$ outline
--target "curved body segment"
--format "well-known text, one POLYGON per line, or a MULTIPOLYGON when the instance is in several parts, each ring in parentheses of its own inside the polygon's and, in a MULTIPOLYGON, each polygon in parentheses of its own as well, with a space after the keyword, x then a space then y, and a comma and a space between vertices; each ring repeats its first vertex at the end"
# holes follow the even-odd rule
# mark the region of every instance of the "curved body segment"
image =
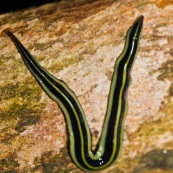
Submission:
POLYGON ((65 116, 67 123, 67 127, 69 135, 69 149, 71 157, 74 162, 77 166, 83 170, 88 171, 98 171, 102 169, 107 167, 117 160, 121 150, 123 139, 123 131, 124 121, 127 110, 127 105, 126 96, 130 80, 130 72, 136 57, 137 52, 142 29, 143 21, 143 16, 139 16, 130 28, 127 33, 125 46, 123 51, 116 61, 114 68, 108 101, 106 114, 104 122, 103 128, 99 142, 95 150, 93 152, 91 148, 92 148, 91 133, 88 124, 86 120, 84 112, 75 94, 63 81, 56 78, 43 68, 12 33, 8 31, 7 33, 11 38, 21 55, 25 64, 28 68, 39 84, 49 97, 55 101, 59 105, 65 116))

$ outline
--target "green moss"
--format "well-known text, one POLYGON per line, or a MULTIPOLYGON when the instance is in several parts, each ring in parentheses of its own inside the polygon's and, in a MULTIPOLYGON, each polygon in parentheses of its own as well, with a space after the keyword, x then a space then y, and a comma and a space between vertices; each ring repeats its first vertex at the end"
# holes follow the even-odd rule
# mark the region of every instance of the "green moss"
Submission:
MULTIPOLYGON (((162 65, 157 71, 161 72, 160 73, 159 77, 158 75, 158 80, 162 80, 162 81, 166 80, 173 81, 173 60, 170 60, 166 62, 162 64, 162 65)), ((173 83, 172 81, 169 91, 169 95, 172 96, 173 96, 173 83)))
POLYGON ((66 67, 75 63, 77 63, 84 59, 84 55, 88 54, 92 55, 96 53, 97 49, 94 47, 94 43, 90 42, 92 43, 87 43, 89 44, 85 46, 84 50, 80 53, 76 52, 78 53, 67 55, 66 53, 65 55, 63 54, 61 55, 60 53, 58 57, 59 57, 59 61, 57 63, 53 63, 48 69, 49 71, 56 72, 56 73, 60 71, 66 67))
POLYGON ((40 120, 40 116, 26 116, 25 118, 21 118, 17 124, 16 128, 15 129, 16 131, 20 133, 24 131, 25 131, 25 126, 27 126, 35 124, 40 120))
POLYGON ((6 121, 10 122, 13 121, 13 125, 15 129, 17 132, 21 132, 25 130, 25 126, 30 125, 37 123, 40 119, 40 115, 44 106, 44 103, 40 103, 39 101, 41 97, 41 93, 42 91, 40 87, 38 86, 33 78, 26 78, 26 80, 22 81, 20 82, 22 83, 11 84, 7 84, 4 86, 0 88, 1 92, 0 94, 1 96, 1 102, 2 100, 4 106, 1 108, 1 112, 0 117, 2 121, 6 121))
POLYGON ((92 55, 96 53, 97 49, 95 48, 95 44, 92 42, 88 43, 88 44, 83 52, 83 54, 88 54, 92 55))
POLYGON ((133 158, 127 158, 120 161, 118 165, 119 165, 119 167, 114 169, 113 170, 111 173, 117 172, 122 173, 130 172, 131 173, 172 173, 173 171, 173 151, 171 150, 154 150, 149 152, 144 155, 133 158))
POLYGON ((65 68, 65 67, 69 67, 68 66, 73 64, 76 63, 80 62, 83 58, 84 60, 84 56, 80 54, 78 55, 71 55, 70 58, 65 58, 67 59, 62 58, 64 59, 60 61, 62 62, 55 63, 51 65, 48 69, 50 71, 54 72, 58 72, 65 68))
POLYGON ((173 84, 172 84, 169 89, 169 94, 172 98, 173 94, 173 84))
MULTIPOLYGON (((14 132, 9 132, 9 129, 5 129, 7 130, 7 133, 4 129, 3 134, 2 132, 0 136, 1 138, 1 143, 3 143, 7 145, 12 143, 15 139, 15 138, 18 134, 14 132)), ((11 128, 10 130, 12 131, 11 128)))
POLYGON ((169 150, 168 151, 160 150, 154 150, 156 151, 152 151, 148 153, 144 156, 143 155, 142 162, 145 163, 146 167, 154 169, 152 168, 159 168, 167 170, 165 169, 172 169, 173 171, 173 151, 169 150))
POLYGON ((4 86, 1 86, 0 89, 0 97, 1 95, 0 100, 1 101, 15 97, 17 88, 20 86, 16 83, 17 84, 8 84, 4 86))
MULTIPOLYGON (((6 69, 6 66, 4 64, 6 63, 7 59, 7 57, 6 56, 2 56, 1 54, 0 62, 1 68, 4 68, 2 70, 6 69)), ((6 46, 5 44, 4 47, 6 46)), ((9 56, 8 58, 10 58, 9 56)))
POLYGON ((173 151, 171 150, 154 150, 140 156, 139 155, 134 158, 128 158, 120 159, 118 165, 118 167, 116 167, 109 171, 111 173, 127 173, 125 172, 132 173, 172 173, 173 171, 173 151))
POLYGON ((158 80, 162 80, 169 79, 171 82, 173 79, 173 60, 170 60, 166 62, 161 65, 161 66, 157 71, 161 72, 160 73, 159 77, 158 75, 158 80))
MULTIPOLYGON (((154 150, 150 152, 145 155, 141 158, 141 164, 142 162, 144 166, 145 165, 142 169, 148 170, 152 171, 151 170, 159 169, 163 171, 164 173, 168 172, 172 172, 173 170, 173 151, 171 150, 154 150)), ((140 170, 139 172, 141 172, 140 170)))
POLYGON ((11 153, 8 155, 9 156, 0 160, 0 172, 5 173, 16 173, 19 171, 17 171, 19 167, 19 164, 16 160, 16 153, 11 153))
POLYGON ((47 172, 56 173, 65 173, 70 171, 67 167, 67 165, 71 163, 71 161, 69 157, 68 151, 66 149, 62 149, 60 153, 61 154, 53 154, 53 152, 50 152, 52 151, 42 154, 41 158, 36 157, 34 162, 36 166, 35 167, 33 170, 34 171, 39 170, 37 169, 42 168, 43 172, 44 173, 49 173, 47 172), (63 166, 64 164, 64 168, 63 166))
MULTIPOLYGON (((28 102, 27 104, 25 100, 22 104, 21 104, 19 100, 14 100, 8 107, 7 109, 1 111, 1 115, 0 116, 2 120, 13 120, 11 119, 16 120, 18 118, 24 118, 29 115, 29 116, 33 116, 40 112, 40 108, 41 108, 44 106, 37 102, 30 103, 32 102, 28 101, 28 102)), ((29 100, 31 99, 27 99, 29 100)), ((34 98, 33 99, 34 101, 34 98)))
POLYGON ((173 95, 173 60, 170 60, 162 64, 160 68, 157 70, 152 72, 154 72, 159 71, 160 73, 159 77, 158 75, 158 80, 162 80, 163 81, 167 80, 171 81, 171 86, 170 84, 169 92, 167 97, 165 97, 166 101, 166 103, 163 101, 161 101, 161 105, 160 110, 162 113, 163 111, 166 116, 165 116, 163 121, 166 122, 161 126, 164 127, 162 126, 167 126, 167 130, 171 130, 172 131, 173 129, 171 123, 169 126, 168 124, 172 122, 172 117, 173 111, 172 106, 173 108, 173 103, 171 99, 171 98, 173 95))
POLYGON ((34 45, 34 49, 39 50, 44 50, 50 47, 52 44, 50 44, 46 42, 47 43, 35 43, 34 45))

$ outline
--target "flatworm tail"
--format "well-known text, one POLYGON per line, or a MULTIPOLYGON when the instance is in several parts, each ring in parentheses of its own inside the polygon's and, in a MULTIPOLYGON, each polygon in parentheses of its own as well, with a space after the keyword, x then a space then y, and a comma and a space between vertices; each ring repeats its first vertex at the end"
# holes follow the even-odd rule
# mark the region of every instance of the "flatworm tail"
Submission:
POLYGON ((99 142, 95 150, 92 152, 92 146, 91 133, 83 110, 75 94, 63 81, 56 78, 43 68, 12 33, 8 31, 7 33, 10 37, 14 43, 21 55, 25 64, 28 68, 39 84, 49 97, 55 101, 59 105, 65 116, 67 122, 67 126, 69 134, 69 140, 70 144, 69 149, 71 157, 74 162, 77 166, 83 170, 88 171, 97 171, 107 167, 111 164, 118 159, 122 147, 123 137, 123 126, 127 108, 126 97, 126 93, 128 89, 130 78, 130 72, 135 59, 139 43, 143 22, 143 16, 139 16, 130 28, 127 33, 125 46, 123 51, 116 61, 110 89, 106 114, 102 132, 99 142))

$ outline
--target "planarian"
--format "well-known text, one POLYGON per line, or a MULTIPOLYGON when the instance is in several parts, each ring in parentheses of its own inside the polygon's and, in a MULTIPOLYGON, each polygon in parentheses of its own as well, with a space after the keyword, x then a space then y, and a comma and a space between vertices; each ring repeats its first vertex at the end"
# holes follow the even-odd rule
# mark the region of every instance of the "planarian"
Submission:
POLYGON ((84 112, 80 103, 74 92, 61 80, 56 78, 43 68, 29 52, 13 34, 9 31, 7 31, 7 35, 10 36, 16 47, 20 53, 25 64, 38 83, 51 99, 55 101, 60 107, 66 119, 69 138, 69 152, 74 163, 81 169, 85 171, 98 171, 107 167, 117 160, 120 154, 122 146, 123 140, 124 122, 127 110, 127 101, 126 96, 129 85, 131 78, 130 73, 135 60, 139 44, 142 29, 143 21, 143 16, 139 16, 135 21, 128 31, 126 36, 126 40, 124 49, 121 54, 117 59, 115 63, 110 89, 106 113, 102 131, 101 136, 96 148, 93 152, 92 145, 91 134, 84 112))

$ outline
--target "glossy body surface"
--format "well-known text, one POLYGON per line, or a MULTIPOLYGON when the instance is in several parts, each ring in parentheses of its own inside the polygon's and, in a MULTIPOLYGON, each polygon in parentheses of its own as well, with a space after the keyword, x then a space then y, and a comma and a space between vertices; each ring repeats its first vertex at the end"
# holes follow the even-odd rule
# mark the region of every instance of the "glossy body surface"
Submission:
POLYGON ((123 51, 116 61, 109 94, 106 114, 103 127, 102 133, 98 144, 95 150, 92 152, 92 146, 91 133, 87 122, 85 116, 84 112, 75 94, 63 81, 56 78, 43 68, 12 33, 8 31, 7 33, 11 38, 21 55, 25 64, 28 68, 33 76, 34 76, 38 83, 51 99, 55 101, 60 107, 65 116, 67 123, 67 127, 69 135, 69 142, 70 144, 69 149, 71 157, 74 162, 77 166, 83 170, 88 171, 98 171, 107 167, 117 160, 120 153, 122 147, 123 137, 123 132, 125 116, 127 111, 127 103, 126 96, 129 84, 131 78, 130 75, 131 69, 135 60, 139 44, 142 29, 143 21, 143 16, 139 16, 130 28, 127 33, 125 46, 123 51))

